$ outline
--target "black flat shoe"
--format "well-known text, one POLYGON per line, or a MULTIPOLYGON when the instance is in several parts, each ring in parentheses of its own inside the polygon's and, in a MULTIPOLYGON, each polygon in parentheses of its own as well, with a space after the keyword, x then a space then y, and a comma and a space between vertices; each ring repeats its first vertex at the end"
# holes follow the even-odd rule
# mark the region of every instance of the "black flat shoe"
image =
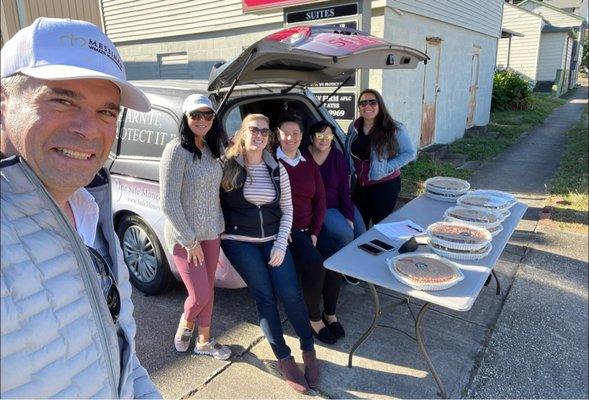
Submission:
POLYGON ((325 316, 325 314, 322 315, 322 320, 333 336, 337 339, 344 337, 345 337, 345 331, 343 327, 338 321, 331 323, 328 322, 325 316))
POLYGON ((327 327, 320 329, 321 330, 317 333, 312 327, 313 336, 319 340, 320 341, 327 344, 332 345, 336 343, 337 339, 327 327))

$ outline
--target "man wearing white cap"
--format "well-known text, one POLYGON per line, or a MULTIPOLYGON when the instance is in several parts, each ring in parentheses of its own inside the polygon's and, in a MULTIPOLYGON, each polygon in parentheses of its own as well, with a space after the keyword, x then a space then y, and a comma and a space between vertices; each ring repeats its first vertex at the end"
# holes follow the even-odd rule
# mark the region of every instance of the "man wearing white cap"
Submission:
POLYGON ((127 82, 123 65, 115 46, 98 27, 87 22, 62 19, 39 18, 8 41, 1 50, 1 114, 0 149, 2 156, 0 167, 1 199, 1 367, 0 398, 157 398, 161 396, 136 356, 134 339, 136 330, 128 273, 113 226, 109 173, 103 167, 115 137, 116 124, 120 105, 147 112, 151 106, 144 94, 127 82))

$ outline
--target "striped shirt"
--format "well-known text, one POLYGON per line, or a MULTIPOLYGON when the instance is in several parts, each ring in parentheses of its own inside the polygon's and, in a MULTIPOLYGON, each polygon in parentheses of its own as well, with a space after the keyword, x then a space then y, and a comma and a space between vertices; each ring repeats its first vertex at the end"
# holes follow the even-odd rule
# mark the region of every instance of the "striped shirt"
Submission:
MULTIPOLYGON (((285 252, 288 244, 288 237, 290 233, 293 221, 293 208, 290 184, 288 174, 283 166, 279 163, 281 195, 279 201, 279 206, 282 212, 278 234, 262 238, 258 238, 246 236, 223 234, 220 238, 228 240, 233 240, 257 243, 266 242, 271 240, 275 240, 275 246, 285 252)), ((276 196, 276 191, 265 162, 261 162, 260 164, 247 166, 247 176, 244 185, 244 195, 245 199, 256 206, 271 203, 276 196)))

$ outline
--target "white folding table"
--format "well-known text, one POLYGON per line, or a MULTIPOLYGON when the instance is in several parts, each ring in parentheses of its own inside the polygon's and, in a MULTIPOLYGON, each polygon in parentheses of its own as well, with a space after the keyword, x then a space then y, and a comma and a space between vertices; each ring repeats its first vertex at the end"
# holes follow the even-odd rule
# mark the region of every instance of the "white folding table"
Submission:
MULTIPOLYGON (((352 367, 352 357, 357 348, 367 339, 377 326, 382 312, 376 286, 388 289, 403 295, 406 299, 392 306, 408 303, 408 297, 425 301, 415 320, 416 341, 437 385, 443 398, 447 398, 447 393, 438 374, 433 365, 425 348, 420 331, 422 318, 432 303, 455 311, 469 311, 482 288, 493 275, 499 285, 493 269, 508 241, 528 206, 519 202, 510 209, 510 215, 503 223, 503 229, 492 241, 492 249, 489 255, 479 260, 467 261, 451 260, 458 263, 465 278, 451 288, 440 291, 422 291, 413 289, 397 280, 390 271, 385 260, 399 254, 396 249, 374 256, 358 248, 358 245, 377 239, 392 243, 390 239, 373 227, 324 262, 325 268, 353 277, 366 283, 371 293, 375 308, 375 314, 371 325, 363 335, 356 341, 349 354, 348 367, 352 367)), ((443 220, 444 210, 456 204, 434 200, 423 195, 416 198, 387 217, 382 223, 399 221, 410 219, 425 228, 435 222, 443 220)), ((419 246, 417 253, 433 253, 427 246, 419 246)))

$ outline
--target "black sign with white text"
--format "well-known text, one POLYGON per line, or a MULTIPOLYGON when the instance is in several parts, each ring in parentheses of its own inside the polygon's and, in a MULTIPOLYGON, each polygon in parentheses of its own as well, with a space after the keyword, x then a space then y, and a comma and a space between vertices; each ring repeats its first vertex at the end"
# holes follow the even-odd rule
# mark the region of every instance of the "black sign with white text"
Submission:
MULTIPOLYGON (((353 120, 355 118, 356 98, 356 94, 352 92, 337 92, 323 105, 334 118, 339 119, 353 120)), ((329 94, 315 93, 315 95, 322 103, 329 95, 329 94)))
POLYGON ((357 3, 350 4, 330 7, 320 8, 302 11, 286 13, 286 23, 310 22, 324 19, 355 15, 358 13, 358 7, 357 3))

